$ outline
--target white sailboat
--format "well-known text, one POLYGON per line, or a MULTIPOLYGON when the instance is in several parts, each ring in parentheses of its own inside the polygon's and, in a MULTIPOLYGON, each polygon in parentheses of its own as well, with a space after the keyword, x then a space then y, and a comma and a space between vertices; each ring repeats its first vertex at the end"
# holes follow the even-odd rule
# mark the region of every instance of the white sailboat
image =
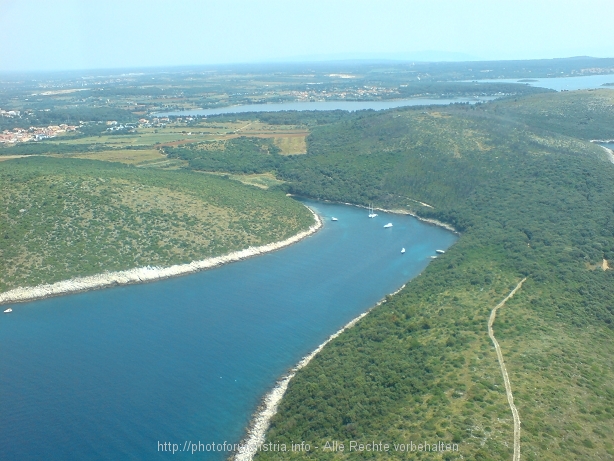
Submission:
POLYGON ((406 248, 402 248, 401 253, 402 254, 404 254, 406 250, 404 249, 406 248))
POLYGON ((392 223, 388 223, 382 227, 386 228, 390 228, 394 226, 393 225, 392 223))
POLYGON ((4 313, 8 313, 12 312, 12 308, 9 308, 3 311, 4 313))
POLYGON ((375 213, 374 214, 374 210, 372 204, 369 204, 369 213, 368 217, 370 218, 374 218, 375 217, 379 215, 375 213))
POLYGON ((331 221, 338 221, 338 218, 334 217, 331 217, 331 221))

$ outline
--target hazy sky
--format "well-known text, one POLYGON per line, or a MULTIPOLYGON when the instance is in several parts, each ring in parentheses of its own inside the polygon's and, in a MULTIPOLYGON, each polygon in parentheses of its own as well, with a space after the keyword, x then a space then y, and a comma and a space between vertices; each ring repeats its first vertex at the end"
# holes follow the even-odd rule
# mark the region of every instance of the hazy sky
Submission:
POLYGON ((431 56, 447 59, 529 59, 588 55, 600 57, 614 57, 614 0, 253 0, 81 0, 0 0, 0 70, 49 70, 209 64, 306 59, 357 58, 419 58, 431 56))

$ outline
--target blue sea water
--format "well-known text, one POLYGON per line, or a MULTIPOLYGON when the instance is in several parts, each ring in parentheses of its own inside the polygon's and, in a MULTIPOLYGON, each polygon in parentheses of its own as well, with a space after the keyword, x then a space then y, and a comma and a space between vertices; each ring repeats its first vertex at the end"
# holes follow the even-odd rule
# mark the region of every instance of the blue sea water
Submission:
POLYGON ((338 329, 423 270, 436 250, 448 248, 457 238, 453 234, 410 217, 380 213, 378 218, 368 219, 366 209, 318 202, 306 202, 326 220, 322 231, 286 249, 200 273, 148 284, 113 288, 13 305, 13 314, 0 316, 0 458, 5 460, 162 459, 225 459, 229 453, 209 452, 192 455, 159 451, 165 442, 176 444, 181 451, 186 443, 238 442, 261 398, 286 371, 338 329), (382 228, 387 221, 395 225, 389 229, 382 228))
POLYGON ((477 80, 480 82, 503 83, 523 83, 532 86, 552 89, 558 91, 570 91, 601 88, 610 89, 614 89, 614 86, 606 86, 605 84, 610 84, 614 83, 614 74, 607 74, 605 75, 593 75, 569 77, 536 78, 522 79, 489 79, 477 80))

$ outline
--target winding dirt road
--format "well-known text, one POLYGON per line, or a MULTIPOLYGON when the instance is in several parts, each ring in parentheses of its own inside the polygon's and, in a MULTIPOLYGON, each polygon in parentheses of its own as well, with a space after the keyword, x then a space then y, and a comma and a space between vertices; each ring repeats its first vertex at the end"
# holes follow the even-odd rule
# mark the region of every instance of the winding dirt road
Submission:
POLYGON ((521 422, 519 416, 518 411, 515 405, 508 375, 501 350, 500 346, 495 337, 492 327, 496 318, 496 314, 498 309, 504 306, 504 305, 521 287, 526 280, 525 276, 518 284, 498 305, 493 308, 488 323, 488 333, 495 347, 502 374, 504 381, 508 402, 513 415, 514 427, 514 446, 513 461, 520 461, 520 426, 521 422))

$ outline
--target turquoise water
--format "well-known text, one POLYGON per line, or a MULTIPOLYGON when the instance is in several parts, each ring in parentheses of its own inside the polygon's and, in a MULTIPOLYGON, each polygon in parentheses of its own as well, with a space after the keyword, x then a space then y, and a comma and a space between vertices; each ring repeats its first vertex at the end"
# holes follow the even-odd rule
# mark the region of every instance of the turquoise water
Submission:
POLYGON ((457 237, 443 229, 424 224, 411 217, 384 214, 369 220, 366 210, 348 206, 307 202, 326 219, 324 230, 284 250, 196 274, 143 285, 133 285, 13 305, 14 313, 0 316, 0 458, 12 460, 151 459, 226 459, 227 453, 201 453, 196 456, 158 451, 159 443, 176 443, 181 451, 185 443, 238 442, 260 400, 277 379, 336 330, 423 270, 437 249, 450 247, 457 237), (388 230, 382 226, 389 221, 395 225, 388 230))

